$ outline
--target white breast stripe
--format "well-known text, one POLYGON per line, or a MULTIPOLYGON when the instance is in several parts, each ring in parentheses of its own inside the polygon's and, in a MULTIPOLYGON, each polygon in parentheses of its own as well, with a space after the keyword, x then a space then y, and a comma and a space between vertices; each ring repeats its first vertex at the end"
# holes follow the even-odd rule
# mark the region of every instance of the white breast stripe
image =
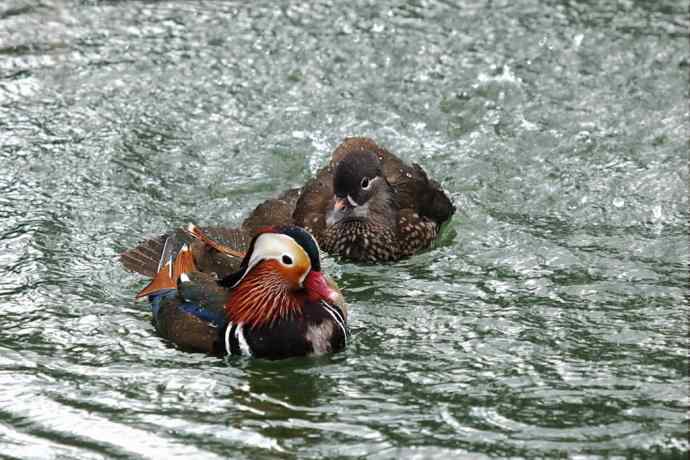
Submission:
POLYGON ((252 353, 250 348, 243 333, 243 325, 239 323, 235 331, 235 336, 238 341, 239 345, 242 355, 251 357, 252 353))
POLYGON ((225 334, 225 340, 226 352, 229 356, 231 354, 230 339, 230 332, 233 326, 233 322, 228 322, 227 329, 226 327, 225 334))
POLYGON ((344 318, 339 310, 332 305, 327 302, 323 300, 321 300, 325 307, 330 310, 330 311, 336 315, 341 324, 345 325, 345 321, 344 318))
POLYGON ((342 330, 344 337, 345 343, 347 346, 348 338, 348 333, 342 317, 335 309, 326 302, 322 300, 321 302, 325 310, 331 315, 334 320, 342 330))

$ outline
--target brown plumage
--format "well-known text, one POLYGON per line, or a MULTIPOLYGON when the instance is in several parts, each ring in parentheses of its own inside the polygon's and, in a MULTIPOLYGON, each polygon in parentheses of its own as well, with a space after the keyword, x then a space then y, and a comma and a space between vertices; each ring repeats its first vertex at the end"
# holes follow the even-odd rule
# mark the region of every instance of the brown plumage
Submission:
POLYGON ((247 250, 252 235, 240 229, 221 227, 210 227, 203 229, 203 233, 226 249, 238 251, 239 257, 234 257, 195 238, 187 232, 185 228, 179 228, 167 234, 144 241, 137 246, 120 254, 120 260, 124 267, 130 270, 152 278, 159 272, 159 261, 167 259, 171 255, 176 254, 184 244, 188 244, 190 248, 199 271, 207 273, 214 273, 221 278, 237 270, 241 260, 241 254, 247 250))
MULTIPOLYGON (((334 150, 331 160, 300 188, 289 189, 277 197, 266 201, 257 206, 238 229, 215 227, 203 229, 210 237, 237 251, 246 251, 250 240, 261 227, 294 224, 302 227, 314 235, 323 250, 347 259, 373 262, 397 260, 428 248, 436 238, 442 224, 450 219, 456 209, 439 184, 430 178, 418 164, 409 165, 370 139, 353 137, 347 139, 334 150), (347 195, 356 194, 362 178, 373 179, 378 176, 369 192, 350 198, 360 206, 352 206, 352 201, 347 201, 347 195), (337 201, 345 210, 334 211, 337 201), (334 183, 339 178, 340 190, 335 190, 334 183), (340 202, 336 198, 336 192, 342 194, 340 202)), ((168 234, 146 241, 121 255, 121 261, 126 268, 150 276, 155 276, 168 234)), ((222 276, 237 269, 239 261, 198 242, 190 242, 194 259, 201 271, 217 273, 222 276)), ((173 233, 177 251, 183 243, 192 241, 181 229, 173 233)))
MULTIPOLYGON (((138 294, 137 298, 146 297, 150 302, 154 325, 161 336, 184 349, 216 354, 240 354, 262 358, 279 359, 296 356, 317 355, 341 350, 346 346, 349 333, 347 327, 347 311, 342 294, 335 285, 321 270, 318 246, 314 238, 301 228, 294 226, 265 228, 254 237, 242 259, 238 270, 219 280, 215 273, 207 273, 199 270, 188 244, 184 244, 176 254, 169 244, 164 244, 160 269, 150 284, 138 294)), ((190 237, 220 254, 235 257, 239 254, 205 235, 202 230, 191 225, 184 230, 190 237)))
MULTIPOLYGON (((295 203, 291 223, 304 227, 316 237, 323 250, 350 260, 372 262, 396 260, 413 254, 430 246, 435 239, 442 224, 450 219, 455 209, 449 198, 437 182, 428 178, 424 170, 417 164, 408 165, 393 154, 367 138, 347 138, 334 152, 330 162, 303 186, 295 203), (347 195, 355 194, 363 178, 370 180, 378 175, 381 179, 369 193, 360 194, 360 203, 352 195, 349 207, 354 208, 350 214, 344 213, 339 222, 333 211, 336 206, 337 194, 342 194, 339 204, 348 207, 347 195), (365 206, 368 212, 366 216, 361 215, 365 206), (358 206, 352 206, 353 200, 358 206)), ((288 201, 283 197, 263 202, 246 220, 253 225, 242 226, 248 230, 269 223, 272 209, 279 209, 277 216, 283 224, 288 201)), ((294 191, 290 191, 290 198, 294 199, 294 191)))

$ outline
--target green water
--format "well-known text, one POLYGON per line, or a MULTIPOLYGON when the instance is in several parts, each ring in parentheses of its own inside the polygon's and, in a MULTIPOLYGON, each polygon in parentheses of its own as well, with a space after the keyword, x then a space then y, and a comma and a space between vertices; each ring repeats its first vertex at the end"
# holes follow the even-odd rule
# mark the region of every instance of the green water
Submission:
POLYGON ((416 458, 688 456, 688 431, 688 3, 680 1, 497 1, 277 2, 188 2, 168 3, 3 0, 0 11, 0 458, 416 458), (448 190, 459 210, 433 250, 389 266, 357 266, 326 258, 324 267, 341 285, 351 305, 353 340, 347 352, 323 358, 268 362, 216 358, 177 351, 156 336, 146 305, 131 301, 144 280, 121 269, 116 255, 143 238, 191 221, 201 224, 238 224, 254 205, 286 188, 303 183, 347 135, 368 135, 404 158, 419 163, 448 190))

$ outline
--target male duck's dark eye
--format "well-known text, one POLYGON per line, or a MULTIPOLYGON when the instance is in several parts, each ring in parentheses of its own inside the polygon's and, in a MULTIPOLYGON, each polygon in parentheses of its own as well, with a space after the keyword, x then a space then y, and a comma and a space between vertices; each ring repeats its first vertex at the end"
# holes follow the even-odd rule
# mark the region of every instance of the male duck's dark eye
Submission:
POLYGON ((362 178, 361 183, 362 190, 363 189, 367 189, 369 186, 369 179, 365 177, 366 178, 362 178))
POLYGON ((292 265, 293 261, 291 257, 287 255, 283 255, 282 258, 282 260, 283 264, 288 265, 292 265))

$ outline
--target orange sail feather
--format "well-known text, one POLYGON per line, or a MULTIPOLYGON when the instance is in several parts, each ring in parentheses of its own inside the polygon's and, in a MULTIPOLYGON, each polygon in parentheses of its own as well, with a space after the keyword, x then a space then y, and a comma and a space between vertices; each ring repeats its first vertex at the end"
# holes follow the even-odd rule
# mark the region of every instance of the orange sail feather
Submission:
POLYGON ((189 272, 198 271, 193 256, 188 245, 184 245, 180 250, 174 260, 171 260, 164 264, 156 275, 147 286, 142 289, 135 297, 135 301, 166 289, 175 289, 177 286, 177 282, 181 274, 189 272))

